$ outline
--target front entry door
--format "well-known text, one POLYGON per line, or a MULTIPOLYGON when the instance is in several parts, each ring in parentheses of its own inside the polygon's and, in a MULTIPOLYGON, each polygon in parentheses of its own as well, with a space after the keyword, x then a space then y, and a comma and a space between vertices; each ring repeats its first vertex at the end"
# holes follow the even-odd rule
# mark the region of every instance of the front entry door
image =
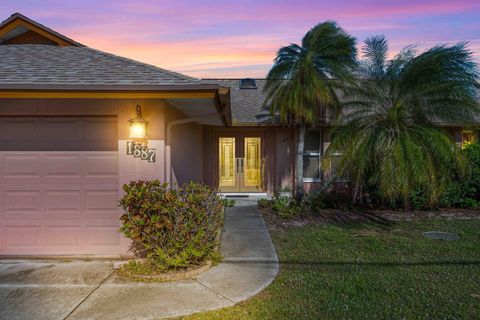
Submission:
POLYGON ((219 188, 221 192, 260 192, 262 181, 262 164, 261 166, 262 159, 261 155, 262 145, 262 141, 261 137, 255 136, 243 136, 238 135, 234 136, 222 136, 218 138, 218 151, 219 157, 218 161, 219 183, 219 188))

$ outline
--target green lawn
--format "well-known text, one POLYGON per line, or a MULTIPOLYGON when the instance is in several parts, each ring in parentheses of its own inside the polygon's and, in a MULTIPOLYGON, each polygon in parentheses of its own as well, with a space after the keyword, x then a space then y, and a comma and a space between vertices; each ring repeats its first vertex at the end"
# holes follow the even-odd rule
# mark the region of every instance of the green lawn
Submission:
POLYGON ((290 229, 286 231, 277 231, 272 234, 281 262, 281 272, 272 285, 255 297, 232 308, 190 316, 186 319, 473 319, 480 319, 480 220, 404 222, 389 226, 361 225, 345 227, 339 226, 312 226, 290 229), (431 240, 423 237, 422 232, 431 230, 457 232, 462 238, 456 241, 431 240))

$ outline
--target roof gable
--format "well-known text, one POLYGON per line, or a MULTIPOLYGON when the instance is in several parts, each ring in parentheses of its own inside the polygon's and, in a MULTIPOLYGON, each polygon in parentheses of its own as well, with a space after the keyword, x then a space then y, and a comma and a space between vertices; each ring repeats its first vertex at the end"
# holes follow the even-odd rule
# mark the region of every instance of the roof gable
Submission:
POLYGON ((0 24, 0 45, 5 44, 49 44, 63 47, 68 46, 75 46, 79 47, 83 45, 49 28, 32 20, 25 16, 19 13, 15 13, 0 24))

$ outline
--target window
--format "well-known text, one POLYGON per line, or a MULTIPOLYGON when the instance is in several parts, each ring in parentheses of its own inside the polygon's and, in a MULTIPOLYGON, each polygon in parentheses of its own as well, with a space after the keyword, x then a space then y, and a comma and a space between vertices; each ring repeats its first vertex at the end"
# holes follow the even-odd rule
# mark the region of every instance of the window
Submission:
POLYGON ((320 162, 321 158, 321 136, 319 131, 307 131, 305 138, 305 142, 303 158, 303 169, 304 173, 303 182, 317 182, 321 180, 320 162))
MULTIPOLYGON (((323 151, 327 149, 330 143, 328 142, 322 141, 323 139, 321 132, 317 130, 310 130, 306 132, 303 158, 303 165, 304 173, 303 182, 321 182, 323 174, 321 170, 321 159, 323 151)), ((329 169, 324 172, 327 179, 335 173, 342 153, 338 152, 333 154, 333 157, 329 169)), ((346 181, 349 179, 343 178, 337 178, 336 181, 346 181)))
POLYGON ((464 148, 470 144, 475 143, 476 141, 476 132, 472 130, 462 130, 462 134, 461 147, 464 148))
POLYGON ((257 88, 256 81, 255 79, 250 78, 240 79, 240 89, 255 89, 257 88))

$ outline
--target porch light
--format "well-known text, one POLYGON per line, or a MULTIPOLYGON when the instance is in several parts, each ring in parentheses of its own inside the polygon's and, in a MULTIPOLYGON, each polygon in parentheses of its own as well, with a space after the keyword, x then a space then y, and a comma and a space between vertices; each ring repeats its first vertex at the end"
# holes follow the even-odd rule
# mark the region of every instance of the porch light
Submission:
POLYGON ((130 139, 146 139, 147 137, 147 124, 148 122, 143 119, 142 115, 142 111, 140 105, 137 105, 136 110, 137 116, 134 118, 129 120, 130 124, 130 139))

